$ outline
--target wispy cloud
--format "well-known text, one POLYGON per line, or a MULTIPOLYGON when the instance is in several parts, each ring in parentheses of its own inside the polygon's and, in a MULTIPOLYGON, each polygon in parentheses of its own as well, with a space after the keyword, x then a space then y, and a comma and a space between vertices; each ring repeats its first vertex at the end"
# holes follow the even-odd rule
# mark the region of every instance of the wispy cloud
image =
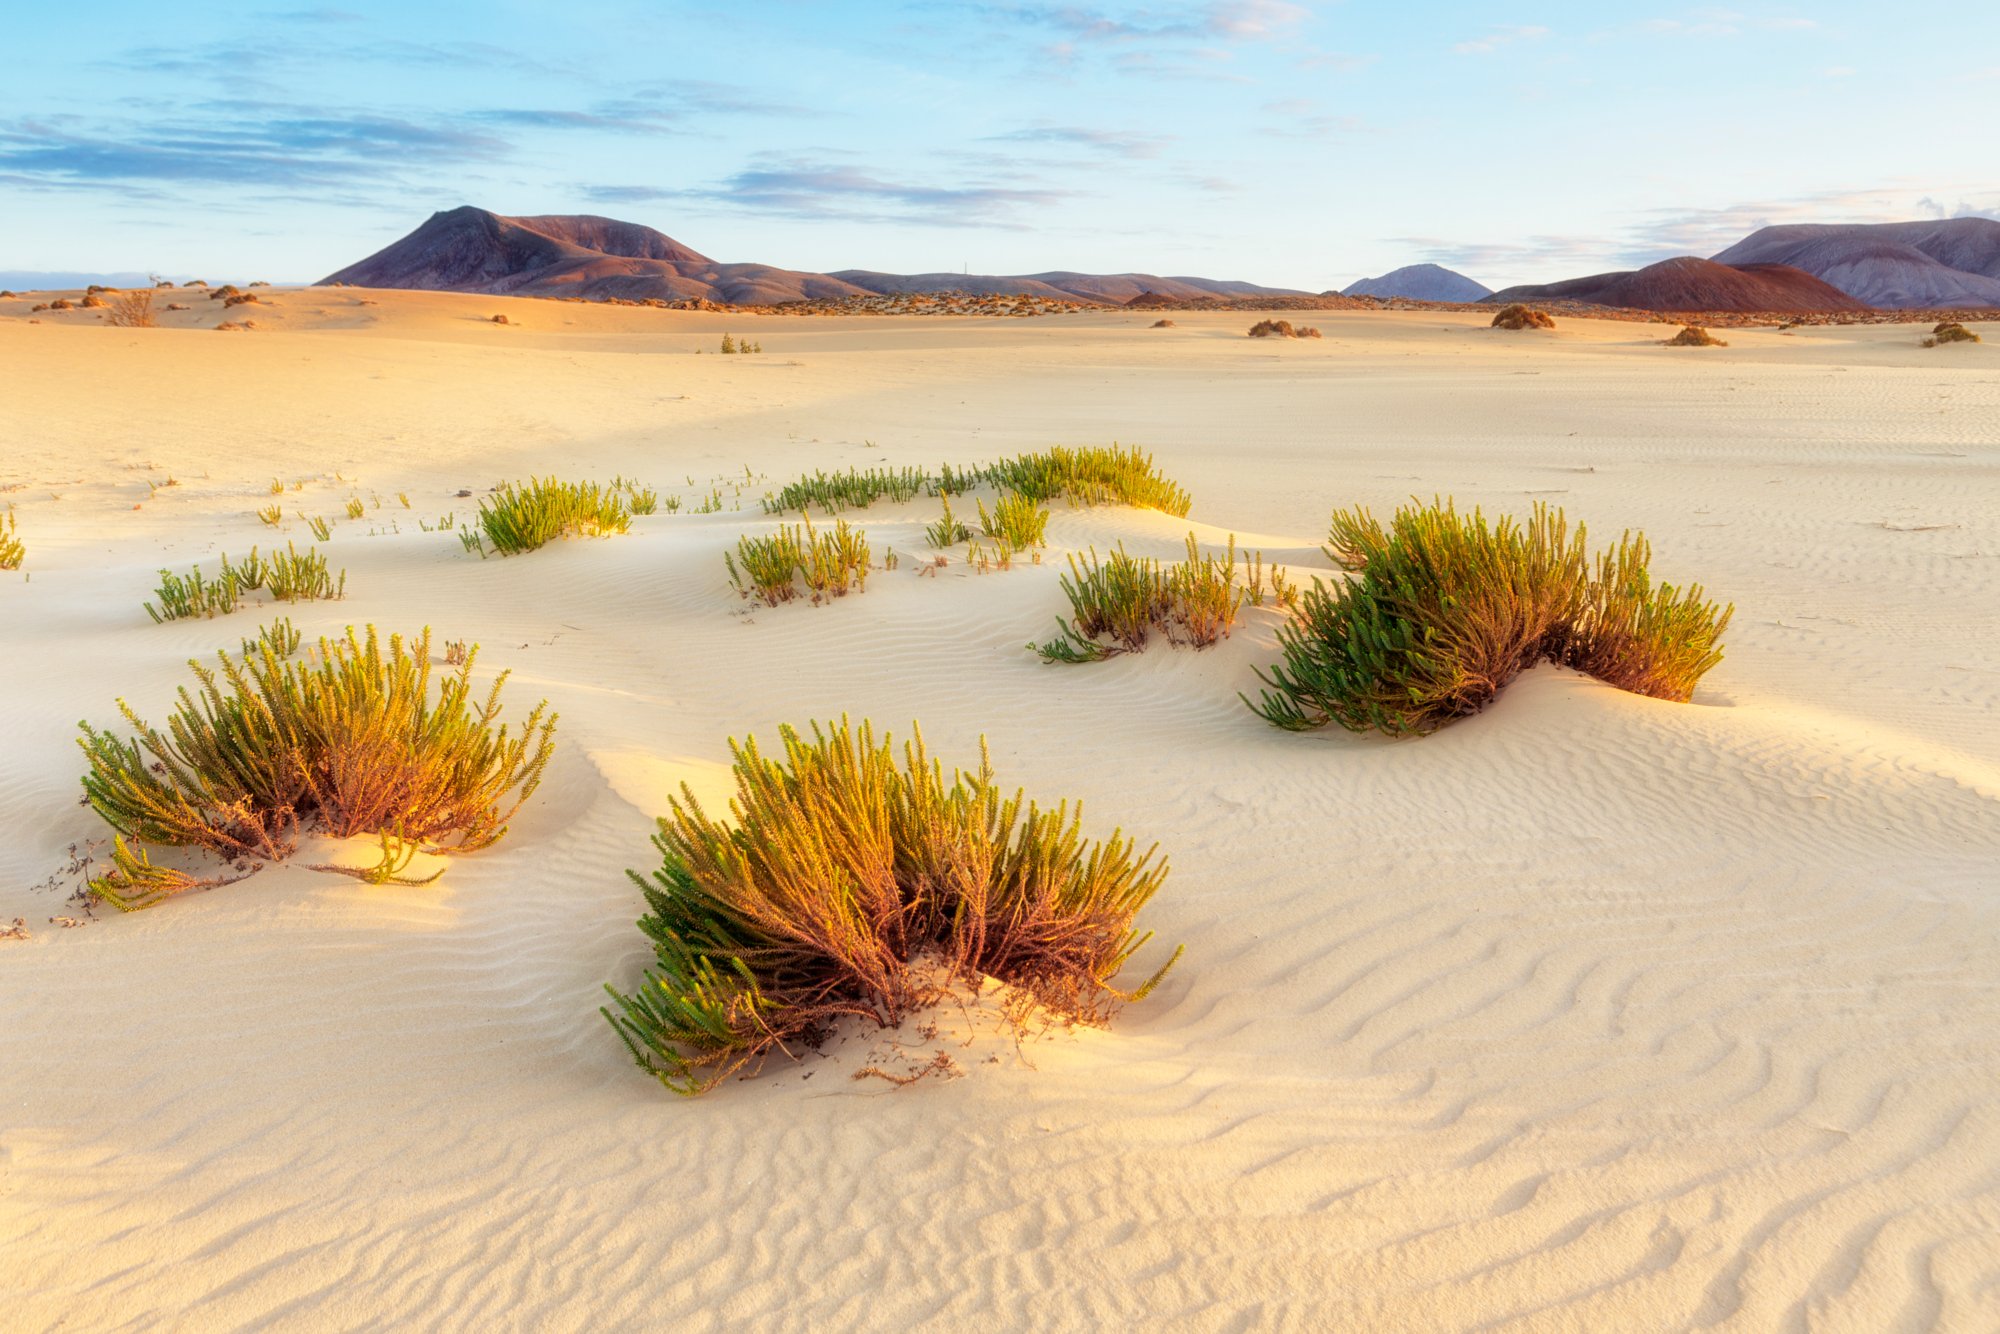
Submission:
POLYGON ((424 125, 389 117, 340 115, 299 109, 283 114, 189 122, 148 122, 143 126, 89 127, 74 121, 21 120, 0 125, 0 172, 33 180, 46 187, 102 182, 316 184, 347 184, 361 177, 394 176, 402 164, 492 159, 505 147, 496 139, 451 126, 424 125))
POLYGON ((798 158, 767 158, 756 162, 705 188, 673 188, 623 185, 584 186, 586 196, 599 202, 628 203, 673 200, 700 202, 801 219, 921 223, 928 225, 1019 227, 1017 212, 1026 207, 1052 204, 1068 196, 1065 191, 974 181, 952 184, 896 179, 853 165, 798 158))
POLYGON ((982 12, 1024 24, 1045 28, 1076 42, 1122 43, 1167 40, 1270 41, 1285 34, 1312 14, 1305 6, 1282 0, 1219 0, 1213 3, 1127 10, 1085 5, 986 5, 982 12))
POLYGON ((1111 157, 1148 159, 1156 157, 1171 140, 1166 136, 1150 135, 1127 131, 1101 130, 1075 126, 1043 123, 988 137, 987 142, 1042 144, 1076 148, 1111 157))
POLYGON ((1484 36, 1455 43, 1451 49, 1454 53, 1466 55, 1490 55, 1514 45, 1539 41, 1550 35, 1551 29, 1538 25, 1518 25, 1492 28, 1484 36))

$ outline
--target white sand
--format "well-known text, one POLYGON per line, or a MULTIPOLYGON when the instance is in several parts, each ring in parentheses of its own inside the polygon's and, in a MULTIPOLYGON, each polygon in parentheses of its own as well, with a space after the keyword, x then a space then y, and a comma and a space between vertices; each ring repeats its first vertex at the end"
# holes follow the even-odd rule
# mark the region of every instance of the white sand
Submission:
MULTIPOLYGON (((276 294, 253 333, 114 330, 0 301, 0 499, 16 505, 32 577, 0 575, 0 629, 10 681, 0 718, 0 923, 25 916, 34 938, 0 944, 0 1318, 9 1329, 877 1327, 1868 1330, 2000 1327, 2000 345, 1920 351, 1914 327, 1728 332, 1728 350, 1663 350, 1659 326, 1565 321, 1557 335, 1501 335, 1452 315, 1315 315, 1320 343, 1247 341, 1247 316, 1091 316, 1018 321, 741 318, 445 296, 309 292, 276 294), (720 793, 729 737, 847 711, 970 763, 983 730, 1003 778, 1165 846, 1175 869, 1146 922, 1189 953, 1161 990, 1103 1033, 961 1049, 968 1077, 901 1088, 851 1075, 890 1047, 872 1035, 685 1102, 636 1072, 597 1012, 603 981, 632 982, 647 957, 624 867, 650 865, 650 820, 679 781, 720 793), (1118 541, 1172 555, 1190 524, 1130 509, 1056 513, 1049 564, 999 574, 878 572, 859 598, 752 613, 723 584, 721 550, 766 520, 754 497, 810 467, 977 461, 1054 441, 1140 443, 1192 491, 1203 540, 1234 532, 1311 571, 1331 507, 1444 493, 1500 511, 1553 499, 1604 537, 1643 527, 1665 578, 1700 581, 1738 607, 1725 661, 1681 707, 1541 668, 1480 717, 1414 743, 1274 731, 1235 701, 1274 654, 1269 612, 1207 654, 1159 649, 1093 667, 1042 667, 1021 646, 1055 626, 1063 550, 1118 541), (78 802, 75 720, 163 714, 191 656, 234 644, 260 617, 156 626, 140 610, 157 572, 272 542, 254 516, 272 477, 318 479, 284 506, 333 517, 349 598, 290 611, 311 635, 365 622, 478 641, 518 712, 545 693, 562 713, 559 759, 508 839, 424 888, 373 889, 294 864, 148 912, 61 930, 62 893, 36 886, 102 826, 78 802), (742 512, 640 518, 630 536, 483 562, 419 526, 508 477, 630 475, 688 497, 749 466, 742 512), (760 358, 691 357, 726 328, 764 341, 760 358), (351 492, 384 501, 359 523, 339 516, 351 492)), ((914 557, 932 500, 855 515, 874 541, 914 557)))

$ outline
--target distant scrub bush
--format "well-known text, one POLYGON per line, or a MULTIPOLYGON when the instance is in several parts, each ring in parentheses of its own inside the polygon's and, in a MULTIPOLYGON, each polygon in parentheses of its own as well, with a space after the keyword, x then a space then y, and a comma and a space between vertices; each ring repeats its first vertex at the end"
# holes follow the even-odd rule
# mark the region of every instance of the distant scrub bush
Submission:
POLYGON ((864 591, 872 554, 863 532, 840 520, 831 531, 815 530, 809 519, 800 525, 780 525, 774 534, 761 537, 741 536, 735 554, 724 552, 731 583, 744 598, 756 597, 770 607, 794 599, 803 590, 815 604, 856 591, 864 591))
POLYGON ((97 291, 93 290, 82 298, 79 304, 80 308, 87 309, 98 309, 105 308, 107 304, 97 291))
POLYGON ((1705 327, 1689 325, 1684 327, 1671 339, 1665 340, 1664 345, 1671 346, 1714 347, 1726 347, 1728 343, 1715 337, 1705 327))
POLYGON ((480 501, 479 522, 486 541, 504 555, 529 552, 561 537, 601 536, 628 531, 631 512, 620 488, 582 482, 563 482, 551 477, 503 486, 495 496, 480 501))
POLYGON ((1620 688, 1674 701, 1687 701, 1697 681, 1722 658, 1718 642, 1734 610, 1707 602, 1700 586, 1653 585, 1647 570, 1651 550, 1642 535, 1627 533, 1590 568, 1582 525, 1571 535, 1562 511, 1538 504, 1527 524, 1460 515, 1449 501, 1401 508, 1386 530, 1363 509, 1334 513, 1328 554, 1360 578, 1313 584, 1301 600, 1298 620, 1278 630, 1284 661, 1261 675, 1268 687, 1251 707, 1274 725, 1301 731, 1336 722, 1349 730, 1421 735, 1484 708, 1518 673, 1543 660, 1570 666, 1620 688))
POLYGON ((153 307, 154 293, 150 290, 135 290, 121 295, 110 304, 107 319, 110 324, 117 327, 148 328, 155 327, 155 317, 153 307))
POLYGON ((926 967, 971 990, 988 976, 1012 986, 1017 996, 1073 1022, 1099 1024, 1152 990, 1181 951, 1133 993, 1120 991, 1113 980, 1149 935, 1136 932, 1133 920, 1166 879, 1167 865, 1116 832, 1104 843, 1084 843, 1080 810, 1065 802, 1051 811, 999 792, 982 742, 980 768, 946 777, 917 737, 905 746, 900 767, 888 739, 843 722, 806 737, 786 727, 783 760, 766 759, 753 740, 731 744, 737 790, 730 825, 712 819, 688 789, 671 803, 654 840, 662 862, 648 879, 631 872, 650 910, 638 923, 655 948, 655 967, 629 995, 607 985, 615 1007, 603 1011, 639 1066, 676 1093, 695 1094, 774 1053, 818 1045, 842 1019, 861 1018, 888 1027, 943 998, 926 967))
POLYGON ((896 502, 908 501, 923 492, 927 479, 922 469, 871 468, 866 470, 849 469, 844 473, 817 472, 787 485, 774 495, 766 495, 761 503, 766 513, 775 514, 817 506, 829 515, 850 508, 865 508, 884 496, 896 502))
POLYGON ((297 635, 273 628, 242 661, 219 653, 219 669, 191 662, 199 686, 182 688, 166 731, 146 725, 127 703, 118 707, 138 736, 128 741, 81 723, 86 800, 118 834, 111 871, 90 883, 97 895, 122 910, 146 907, 173 893, 212 882, 151 863, 148 846, 199 849, 231 861, 281 859, 294 850, 300 829, 316 827, 337 838, 370 833, 437 851, 478 849, 501 838, 514 811, 535 789, 551 753, 556 717, 538 704, 516 733, 497 721, 504 671, 481 704, 472 693, 472 656, 432 691, 429 631, 410 644, 392 635, 385 652, 372 625, 364 638, 322 639, 308 662, 289 659, 297 635))
POLYGON ((1538 329, 1553 330, 1555 326, 1554 320, 1547 312, 1522 304, 1516 303, 1505 306, 1492 318, 1491 327, 1512 330, 1538 329))
POLYGON ((1294 326, 1287 320, 1267 320, 1254 324, 1248 332, 1248 336, 1255 338, 1269 337, 1304 338, 1317 339, 1321 337, 1321 333, 1316 327, 1306 326, 1294 326))
POLYGON ((0 570, 19 570, 25 558, 25 548, 18 536, 16 517, 11 507, 4 515, 0 515, 0 570))
POLYGON ((1155 629, 1165 634, 1170 642, 1203 649, 1229 634, 1246 599, 1261 607, 1267 595, 1282 607, 1294 604, 1298 591, 1273 567, 1267 592, 1261 554, 1239 558, 1231 536, 1225 555, 1203 555, 1193 535, 1188 535, 1186 561, 1165 567, 1156 559, 1132 557, 1121 545, 1101 562, 1093 549, 1085 556, 1069 555, 1070 574, 1060 580, 1073 612, 1069 621, 1059 621, 1059 635, 1044 644, 1029 646, 1047 662, 1080 663, 1098 661, 1120 653, 1143 650, 1155 629))
POLYGON ((248 304, 262 304, 261 299, 253 293, 241 292, 230 294, 224 297, 223 303, 225 309, 248 304))
POLYGON ((1947 321, 1936 324, 1930 336, 1923 340, 1922 346, 1929 348, 1957 342, 1978 343, 1982 341, 1978 334, 1968 329, 1961 323, 1947 321))

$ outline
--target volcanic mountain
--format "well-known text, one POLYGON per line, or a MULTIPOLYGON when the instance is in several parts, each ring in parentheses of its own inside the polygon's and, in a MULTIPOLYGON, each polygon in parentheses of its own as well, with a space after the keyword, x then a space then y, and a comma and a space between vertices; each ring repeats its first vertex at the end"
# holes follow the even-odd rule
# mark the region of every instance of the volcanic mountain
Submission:
POLYGON ((507 217, 469 206, 433 215, 408 236, 321 281, 367 287, 421 289, 540 296, 706 299, 745 304, 768 304, 805 298, 859 295, 864 290, 834 278, 755 264, 721 264, 648 227, 591 215, 507 217))
POLYGON ((1358 280, 1341 290, 1341 295, 1446 302, 1477 302, 1492 294, 1491 289, 1459 273, 1435 264, 1422 263, 1399 268, 1378 277, 1358 280))
POLYGON ((467 206, 435 214, 406 237, 321 281, 366 287, 407 288, 535 296, 703 299, 750 305, 816 298, 953 290, 982 294, 1027 294, 1055 299, 1120 304, 1147 290, 1178 298, 1301 294, 1239 282, 1137 274, 1095 275, 1067 272, 1006 276, 935 273, 900 275, 861 270, 819 274, 748 263, 719 263, 646 226, 589 215, 510 217, 467 206))
POLYGON ((1564 300, 1616 307, 1660 311, 1848 311, 1868 309, 1865 303, 1803 270, 1782 264, 1762 263, 1730 265, 1693 257, 1666 260, 1635 271, 1610 272, 1556 283, 1510 287, 1488 298, 1493 303, 1564 300))
POLYGON ((1797 267, 1874 306, 1895 308, 2000 307, 2000 221, 1984 218, 1957 219, 1879 224, 1771 226, 1761 229, 1716 255, 1714 260, 1727 264, 1778 263, 1797 267))

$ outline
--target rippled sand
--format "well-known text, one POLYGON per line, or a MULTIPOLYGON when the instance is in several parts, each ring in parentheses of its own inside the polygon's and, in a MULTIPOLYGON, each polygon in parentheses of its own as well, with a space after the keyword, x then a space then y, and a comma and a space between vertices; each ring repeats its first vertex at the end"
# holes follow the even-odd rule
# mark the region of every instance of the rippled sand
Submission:
POLYGON ((0 500, 15 504, 31 577, 1 575, 0 922, 25 917, 34 936, 0 946, 0 1291, 9 1328, 798 1326, 1871 1330, 2000 1327, 2000 346, 1920 351, 1912 327, 1729 332, 1729 349, 1661 349, 1667 327, 1566 321, 1555 335, 1498 334, 1456 315, 1315 313, 1321 341, 1251 342, 1245 315, 1094 315, 1018 321, 742 318, 471 297, 323 291, 273 294, 249 333, 107 330, 0 301, 0 500), (626 866, 648 866, 650 821, 679 782, 723 792, 728 737, 846 712, 970 762, 984 732, 1002 777, 1165 848, 1175 869, 1146 922, 1188 955, 1159 991, 1106 1031, 1013 1043, 944 1025, 968 1077, 901 1088, 852 1075, 924 1040, 858 1032, 799 1064, 681 1102, 633 1069, 596 1007, 646 961, 626 866), (518 710, 545 694, 562 713, 559 759, 508 839, 424 888, 373 889, 294 864, 142 914, 61 929, 62 892, 37 886, 100 827, 78 803, 75 720, 115 721, 118 696, 159 718, 191 657, 236 643, 258 617, 156 626, 140 611, 158 572, 273 542, 255 517, 272 480, 312 479, 284 508, 330 516, 348 599, 289 610, 309 635, 361 623, 479 641, 518 710), (1736 602, 1727 659, 1681 707, 1539 668, 1481 717, 1417 743, 1276 732, 1236 701, 1275 654, 1268 611, 1218 647, 1046 668, 1022 647, 1054 628, 1064 552, 1114 544, 1164 556, 1231 534, 1311 576, 1331 507, 1440 494, 1510 513, 1549 499, 1605 537, 1643 527, 1660 573, 1736 602), (1135 510, 1057 511, 1042 566, 916 575, 929 499, 849 516, 906 560, 837 605, 753 611, 724 585, 721 551, 769 521, 754 499, 809 468, 978 461, 1052 442, 1142 444, 1196 496, 1189 523, 1135 510), (639 518, 629 536, 483 562, 417 522, 469 516, 485 487, 534 472, 634 477, 692 501, 750 469, 739 510, 639 518), (709 356, 726 329, 762 340, 761 358, 709 356))

